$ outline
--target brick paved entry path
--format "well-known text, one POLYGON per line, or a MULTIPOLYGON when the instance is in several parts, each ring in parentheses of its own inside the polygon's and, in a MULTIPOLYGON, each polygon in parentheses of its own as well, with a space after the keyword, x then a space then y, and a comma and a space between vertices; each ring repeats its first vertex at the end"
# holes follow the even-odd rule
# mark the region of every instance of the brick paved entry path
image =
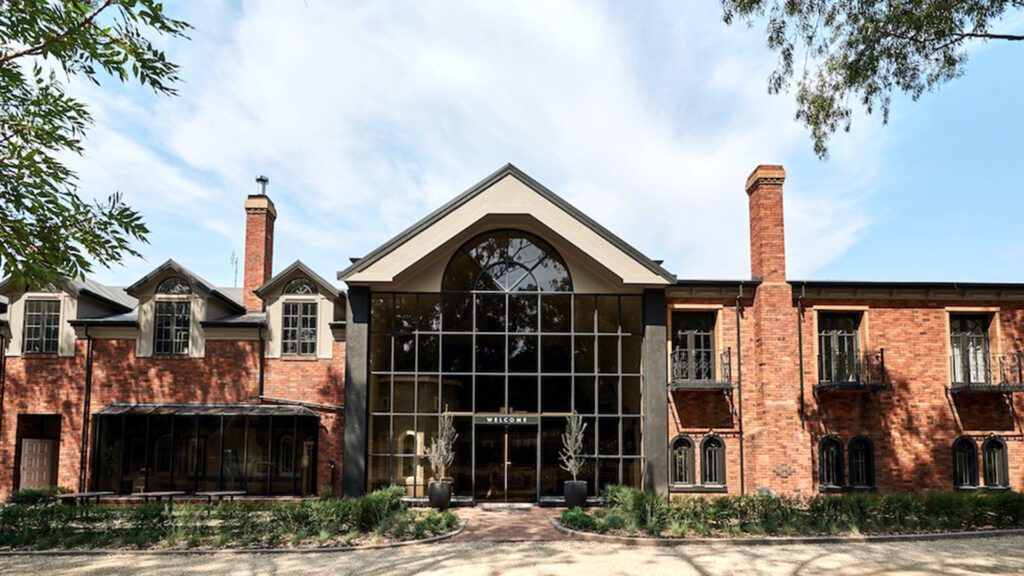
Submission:
POLYGON ((562 540, 566 537, 551 527, 550 518, 557 516, 561 510, 557 508, 525 507, 521 506, 508 509, 498 507, 476 506, 471 508, 460 508, 455 510, 459 517, 469 520, 465 530, 453 540, 461 542, 488 542, 545 541, 562 540))

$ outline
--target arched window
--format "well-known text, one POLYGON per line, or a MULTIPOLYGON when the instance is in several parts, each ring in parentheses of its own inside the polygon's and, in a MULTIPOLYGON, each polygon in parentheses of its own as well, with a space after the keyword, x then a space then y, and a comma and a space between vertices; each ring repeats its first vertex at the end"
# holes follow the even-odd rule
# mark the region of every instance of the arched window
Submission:
POLYGON ((1006 444, 1002 439, 993 437, 986 440, 983 444, 982 450, 983 454, 983 469, 985 484, 988 487, 995 487, 1004 488, 1009 487, 1009 482, 1007 448, 1006 444))
POLYGON ((694 465, 695 461, 694 444, 690 438, 683 436, 677 436, 673 441, 671 445, 671 483, 683 485, 691 485, 695 483, 694 465))
POLYGON ((158 286, 156 292, 158 294, 181 295, 192 294, 191 286, 181 277, 169 277, 161 282, 158 286))
POLYGON ((827 436, 819 442, 819 483, 822 488, 833 488, 843 486, 843 446, 840 440, 833 436, 827 436))
POLYGON ((305 278, 296 278, 287 283, 283 291, 284 294, 295 295, 312 295, 317 293, 317 290, 314 284, 309 280, 305 278))
POLYGON ((714 485, 725 485, 725 446, 723 441, 718 436, 708 436, 703 441, 701 447, 702 457, 701 461, 702 483, 714 485))
POLYGON ((445 291, 564 292, 572 291, 572 282, 567 268, 560 256, 548 243, 530 233, 514 230, 496 230, 477 236, 461 247, 451 259, 445 271, 442 287, 445 291))
POLYGON ((874 472, 874 461, 873 444, 868 438, 861 436, 852 438, 848 445, 849 473, 849 482, 852 487, 871 487, 875 485, 874 472))
POLYGON ((960 437, 953 443, 953 456, 954 488, 965 488, 976 487, 978 483, 977 456, 977 447, 975 443, 972 439, 965 437, 960 437))

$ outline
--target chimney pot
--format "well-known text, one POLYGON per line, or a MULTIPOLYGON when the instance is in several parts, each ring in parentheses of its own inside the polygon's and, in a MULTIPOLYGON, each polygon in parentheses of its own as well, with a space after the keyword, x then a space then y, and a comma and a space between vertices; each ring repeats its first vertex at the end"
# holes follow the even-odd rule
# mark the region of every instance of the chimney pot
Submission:
POLYGON ((261 175, 256 178, 257 185, 258 183, 257 195, 264 196, 266 195, 266 189, 270 179, 263 175, 261 175))

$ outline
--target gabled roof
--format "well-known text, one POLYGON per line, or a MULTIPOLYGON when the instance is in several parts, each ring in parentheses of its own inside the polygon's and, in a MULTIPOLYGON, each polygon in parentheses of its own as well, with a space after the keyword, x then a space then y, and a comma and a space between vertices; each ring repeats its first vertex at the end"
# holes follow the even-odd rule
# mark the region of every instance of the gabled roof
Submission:
POLYGON ((241 314, 246 312, 245 306, 238 300, 234 298, 182 265, 172 259, 168 260, 124 290, 129 294, 134 296, 139 289, 166 271, 170 270, 182 276, 186 277, 202 290, 216 297, 241 314))
POLYGON ((299 272, 308 278, 322 290, 336 299, 340 293, 338 289, 316 273, 300 260, 296 261, 269 280, 263 285, 253 291, 258 296, 262 298, 267 293, 290 277, 294 272, 299 272))
MULTIPOLYGON (((107 286, 88 278, 70 279, 64 283, 64 288, 75 295, 84 294, 103 302, 118 312, 126 312, 132 310, 137 304, 136 299, 129 295, 123 288, 107 286)), ((0 282, 0 292, 13 285, 13 279, 9 277, 0 282)))
POLYGON ((670 284, 675 282, 675 276, 553 192, 511 164, 506 165, 424 218, 365 256, 357 260, 336 275, 339 280, 347 280, 357 273, 365 270, 414 237, 470 201, 507 176, 512 176, 620 250, 654 274, 662 278, 670 284))

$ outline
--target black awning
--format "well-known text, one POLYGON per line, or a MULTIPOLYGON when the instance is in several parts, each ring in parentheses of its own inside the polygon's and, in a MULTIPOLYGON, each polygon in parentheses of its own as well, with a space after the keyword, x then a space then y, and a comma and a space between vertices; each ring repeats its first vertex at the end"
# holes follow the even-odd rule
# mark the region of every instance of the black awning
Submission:
POLYGON ((240 416, 244 415, 263 416, 295 416, 318 417, 317 413, 311 409, 304 406, 292 405, 244 404, 132 404, 116 403, 104 406, 96 415, 171 415, 194 416, 240 416))

